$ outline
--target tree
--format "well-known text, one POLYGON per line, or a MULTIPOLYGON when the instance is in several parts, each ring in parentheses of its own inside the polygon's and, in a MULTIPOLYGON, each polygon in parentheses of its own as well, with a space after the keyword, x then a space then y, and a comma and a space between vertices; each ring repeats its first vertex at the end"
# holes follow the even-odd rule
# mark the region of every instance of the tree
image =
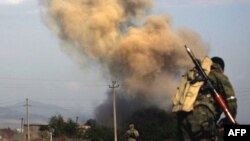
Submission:
POLYGON ((103 125, 98 124, 95 119, 89 119, 85 124, 85 125, 89 125, 91 128, 86 131, 85 137, 87 137, 93 141, 109 141, 114 140, 113 137, 113 128, 107 127, 103 125))
POLYGON ((65 134, 64 130, 66 125, 62 116, 60 114, 58 115, 52 116, 49 121, 49 126, 51 129, 52 127, 54 131, 53 134, 54 137, 60 137, 58 136, 63 135, 64 132, 65 134))
POLYGON ((66 136, 70 138, 75 137, 77 136, 79 131, 78 128, 78 124, 75 122, 70 118, 67 120, 67 123, 65 123, 64 130, 63 131, 66 136))

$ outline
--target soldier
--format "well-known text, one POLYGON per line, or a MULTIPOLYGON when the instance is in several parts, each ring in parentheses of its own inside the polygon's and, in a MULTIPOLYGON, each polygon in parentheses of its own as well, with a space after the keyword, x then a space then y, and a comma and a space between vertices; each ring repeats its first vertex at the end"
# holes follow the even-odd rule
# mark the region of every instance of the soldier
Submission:
MULTIPOLYGON (((177 141, 218 141, 218 131, 216 127, 216 124, 221 117, 222 113, 222 110, 216 102, 210 92, 210 88, 206 84, 200 76, 195 68, 190 70, 182 77, 181 84, 176 94, 173 98, 173 112, 176 113, 177 118, 178 134, 177 141)), ((224 73, 224 67, 225 65, 223 59, 219 57, 215 57, 211 58, 205 57, 201 63, 202 67, 207 74, 213 85, 223 98, 229 110, 235 119, 237 111, 237 103, 234 91, 232 86, 228 78, 224 73)), ((226 117, 225 119, 222 121, 226 121, 226 117)))
POLYGON ((134 124, 130 124, 129 126, 129 130, 127 130, 125 134, 126 140, 127 141, 135 141, 139 138, 139 134, 138 130, 134 128, 134 124))

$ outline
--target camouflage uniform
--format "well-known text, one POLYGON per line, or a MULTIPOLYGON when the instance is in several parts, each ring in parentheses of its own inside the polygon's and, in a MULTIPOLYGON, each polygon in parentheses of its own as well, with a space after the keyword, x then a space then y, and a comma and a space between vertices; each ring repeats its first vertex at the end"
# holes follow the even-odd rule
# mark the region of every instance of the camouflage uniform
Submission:
MULTIPOLYGON (((218 133, 216 128, 216 124, 222 114, 222 110, 218 106, 212 95, 210 93, 209 88, 205 83, 200 89, 198 95, 194 104, 194 109, 190 112, 185 112, 181 111, 177 112, 177 117, 178 133, 177 135, 178 141, 214 141, 218 140, 218 133)), ((221 95, 225 101, 227 105, 229 110, 235 118, 236 115, 237 105, 233 88, 227 76, 224 75, 220 65, 213 63, 211 70, 208 76, 216 89, 221 95)))
POLYGON ((126 141, 135 141, 139 138, 139 134, 138 130, 135 129, 133 124, 130 124, 129 127, 130 129, 126 131, 125 135, 126 139, 126 141))

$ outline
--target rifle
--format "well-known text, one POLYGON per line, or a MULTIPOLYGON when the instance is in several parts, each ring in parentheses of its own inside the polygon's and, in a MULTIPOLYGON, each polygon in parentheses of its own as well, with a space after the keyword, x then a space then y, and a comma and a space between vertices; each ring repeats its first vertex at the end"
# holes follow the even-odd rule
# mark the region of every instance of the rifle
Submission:
POLYGON ((199 62, 195 57, 193 53, 190 48, 188 48, 185 44, 185 47, 194 64, 195 64, 195 67, 205 82, 210 88, 210 90, 213 95, 215 100, 223 111, 226 116, 231 123, 233 124, 237 124, 236 120, 234 118, 230 112, 225 102, 221 96, 216 90, 208 76, 204 71, 199 62))

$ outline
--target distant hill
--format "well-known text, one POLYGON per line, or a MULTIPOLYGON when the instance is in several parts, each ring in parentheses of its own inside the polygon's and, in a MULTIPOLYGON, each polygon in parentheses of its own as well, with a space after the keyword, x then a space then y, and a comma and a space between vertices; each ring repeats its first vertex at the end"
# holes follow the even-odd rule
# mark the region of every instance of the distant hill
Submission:
MULTIPOLYGON (((29 114, 30 124, 48 123, 50 117, 51 117, 58 114, 62 115, 65 119, 66 121, 69 117, 70 118, 74 119, 76 116, 80 116, 75 114, 78 113, 72 109, 70 110, 54 105, 50 104, 45 104, 40 102, 32 101, 31 105, 29 108, 29 114)), ((26 108, 24 105, 24 103, 18 103, 16 104, 4 107, 0 107, 0 128, 17 128, 21 127, 21 119, 22 117, 25 121, 26 119, 26 108)))

